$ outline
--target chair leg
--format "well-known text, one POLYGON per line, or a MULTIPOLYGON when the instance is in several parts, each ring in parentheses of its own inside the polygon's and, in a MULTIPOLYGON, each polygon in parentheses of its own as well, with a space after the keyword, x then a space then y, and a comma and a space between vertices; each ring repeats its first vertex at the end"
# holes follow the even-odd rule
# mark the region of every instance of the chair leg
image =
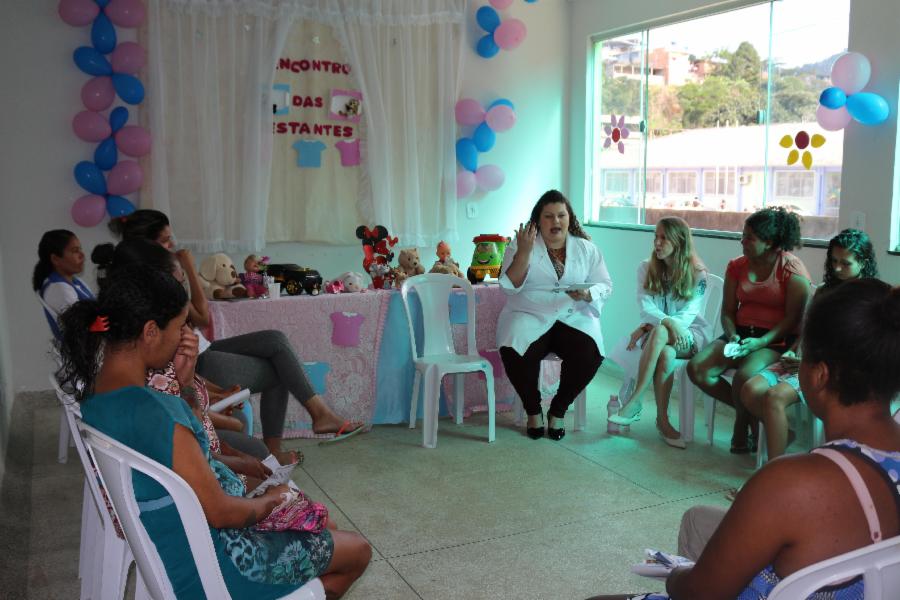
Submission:
POLYGON ((516 394, 514 404, 514 412, 515 424, 518 426, 522 426, 525 420, 525 416, 524 409, 521 399, 516 394))
POLYGON ((414 429, 416 425, 418 404, 420 382, 421 382, 421 372, 416 368, 414 379, 410 411, 409 428, 414 429))
POLYGON ((454 404, 456 424, 459 425, 463 423, 464 402, 465 394, 464 395, 465 373, 459 373, 454 376, 454 404))
POLYGON ((94 597, 98 600, 121 600, 124 594, 127 572, 130 562, 131 554, 125 541, 117 537, 114 528, 111 524, 104 528, 102 553, 101 572, 97 587, 99 594, 94 597))
POLYGON ((58 462, 63 464, 67 462, 70 437, 69 427, 65 412, 66 408, 60 406, 60 423, 58 449, 58 462))
POLYGON ((485 377, 486 392, 488 404, 488 415, 489 419, 488 432, 488 442, 491 443, 495 441, 495 416, 496 412, 495 408, 495 394, 494 379, 492 369, 488 364, 484 371, 485 377))
POLYGON ((586 389, 583 389, 575 399, 574 431, 582 431, 585 429, 586 421, 586 389))
POLYGON ((694 404, 695 400, 694 393, 694 386, 683 369, 679 377, 680 388, 679 427, 682 439, 686 442, 692 442, 694 438, 694 404))
POLYGON ((134 596, 135 600, 153 600, 141 574, 136 565, 135 572, 135 577, 136 583, 134 596))
POLYGON ((437 435, 438 423, 437 415, 439 406, 440 396, 440 386, 442 373, 435 367, 431 367, 426 370, 424 377, 424 392, 423 407, 424 411, 423 426, 423 446, 427 448, 435 448, 437 435))
POLYGON ((768 461, 767 440, 764 423, 760 419, 759 426, 756 468, 759 469, 768 461))
POLYGON ((703 394, 705 414, 707 426, 707 441, 709 445, 713 445, 714 441, 715 422, 716 400, 707 394, 703 394))

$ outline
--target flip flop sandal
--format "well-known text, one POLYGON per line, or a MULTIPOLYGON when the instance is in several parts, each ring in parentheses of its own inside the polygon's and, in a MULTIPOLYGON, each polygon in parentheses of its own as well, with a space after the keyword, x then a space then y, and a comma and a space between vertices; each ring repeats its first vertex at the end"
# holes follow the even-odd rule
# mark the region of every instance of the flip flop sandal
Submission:
POLYGON ((321 440, 318 445, 321 446, 340 442, 361 433, 367 431, 371 428, 365 424, 362 424, 357 428, 345 433, 345 430, 353 423, 348 420, 343 422, 339 430, 335 434, 333 438, 325 439, 321 440))

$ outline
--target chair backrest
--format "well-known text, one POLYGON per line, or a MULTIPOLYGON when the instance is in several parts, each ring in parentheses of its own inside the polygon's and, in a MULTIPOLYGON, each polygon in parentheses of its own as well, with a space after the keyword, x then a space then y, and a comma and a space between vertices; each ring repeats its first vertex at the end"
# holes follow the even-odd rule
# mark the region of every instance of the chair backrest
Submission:
POLYGON ((861 575, 863 576, 866 600, 885 600, 897 598, 900 587, 900 535, 815 564, 800 570, 786 578, 768 595, 768 600, 795 600, 799 598, 806 598, 814 592, 829 585, 861 575))
POLYGON ((133 491, 132 470, 145 474, 165 488, 172 499, 178 512, 207 598, 230 598, 218 565, 206 518, 194 492, 182 478, 170 469, 138 453, 77 419, 77 426, 94 463, 100 472, 104 486, 108 493, 122 525, 127 539, 150 596, 155 599, 174 598, 174 593, 161 559, 140 518, 140 511, 133 491))
POLYGON ((467 297, 467 354, 474 354, 478 351, 475 342, 475 293, 469 281, 465 279, 446 274, 429 273, 412 277, 405 280, 401 287, 401 294, 408 322, 413 357, 456 354, 449 315, 449 299, 454 287, 462 288, 467 297), (417 352, 415 331, 409 296, 412 290, 416 291, 422 311, 423 335, 422 347, 417 352))
POLYGON ((707 273, 707 286, 705 302, 702 311, 704 317, 711 329, 711 336, 710 341, 721 335, 722 331, 721 321, 721 317, 724 283, 724 279, 715 274, 707 273))

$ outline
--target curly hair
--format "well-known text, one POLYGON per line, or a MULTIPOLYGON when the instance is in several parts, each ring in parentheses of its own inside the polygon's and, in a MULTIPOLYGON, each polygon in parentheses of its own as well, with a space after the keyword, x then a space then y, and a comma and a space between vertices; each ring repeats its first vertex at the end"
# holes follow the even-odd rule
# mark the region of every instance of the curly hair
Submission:
POLYGON ((152 209, 139 209, 128 215, 112 219, 108 223, 109 229, 118 237, 122 239, 132 239, 137 238, 155 241, 159 238, 164 228, 170 225, 168 217, 160 211, 152 209))
POLYGON ((800 218, 795 214, 782 207, 769 207, 757 211, 746 219, 745 225, 751 228, 757 237, 771 244, 776 249, 787 251, 801 247, 800 230, 800 218))
POLYGON ((70 306, 59 318, 61 335, 57 345, 61 358, 61 366, 56 376, 64 390, 72 394, 80 403, 93 393, 95 381, 101 365, 104 350, 132 342, 141 337, 146 322, 153 321, 162 329, 183 311, 187 303, 187 293, 171 274, 139 265, 130 265, 110 273, 107 285, 102 286, 96 300, 82 300, 70 306), (91 326, 99 316, 108 320, 108 330, 101 332, 91 331, 91 326))
POLYGON ((34 292, 40 290, 44 281, 55 269, 52 263, 51 257, 55 255, 61 257, 64 253, 66 248, 72 239, 76 237, 74 233, 68 230, 60 229, 47 231, 43 234, 39 243, 38 250, 39 261, 34 268, 32 278, 32 284, 34 292))
POLYGON ((836 392, 842 404, 850 405, 872 400, 888 404, 900 390, 900 289, 875 278, 850 280, 823 294, 817 294, 807 313, 802 336, 803 361, 809 363, 825 363, 829 369, 828 386, 836 392))
POLYGON ((874 249, 869 236, 863 231, 848 228, 843 230, 830 240, 826 256, 823 283, 823 288, 830 288, 842 282, 836 275, 832 263, 832 248, 839 247, 852 253, 861 266, 858 278, 878 278, 878 272, 874 249))
MULTIPOLYGON (((682 218, 674 216, 660 218, 656 225, 663 228, 666 239, 671 242, 674 248, 669 288, 677 298, 686 300, 693 297, 697 274, 707 269, 694 251, 693 242, 690 227, 682 218)), ((664 295, 666 291, 665 276, 667 269, 665 262, 656 257, 655 251, 651 251, 644 289, 654 295, 664 295)))
POLYGON ((557 190, 549 190, 540 197, 534 206, 530 216, 530 222, 539 228, 541 213, 544 207, 549 204, 561 203, 565 205, 567 211, 569 216, 569 222, 568 233, 586 240, 591 240, 590 236, 584 231, 574 212, 570 202, 562 193, 557 190))

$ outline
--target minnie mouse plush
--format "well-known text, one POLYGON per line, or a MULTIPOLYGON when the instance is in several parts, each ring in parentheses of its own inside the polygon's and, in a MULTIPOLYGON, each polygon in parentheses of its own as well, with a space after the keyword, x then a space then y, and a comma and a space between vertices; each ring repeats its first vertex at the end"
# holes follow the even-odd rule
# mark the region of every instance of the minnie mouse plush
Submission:
POLYGON ((390 264, 394 257, 392 249, 398 242, 398 238, 389 236, 388 229, 380 224, 371 229, 365 226, 358 227, 356 231, 357 238, 361 240, 364 253, 363 268, 372 277, 374 289, 390 289, 393 278, 393 273, 390 264))

